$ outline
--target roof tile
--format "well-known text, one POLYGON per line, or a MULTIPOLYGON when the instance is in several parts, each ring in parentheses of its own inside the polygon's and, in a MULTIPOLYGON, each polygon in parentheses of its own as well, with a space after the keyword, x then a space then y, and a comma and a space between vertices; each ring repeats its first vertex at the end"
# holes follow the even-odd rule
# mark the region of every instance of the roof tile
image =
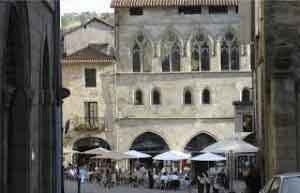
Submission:
POLYGON ((221 6, 236 6, 238 5, 240 0, 112 0, 111 7, 116 8, 120 8, 141 7, 167 7, 188 6, 197 6, 201 5, 206 6, 212 6, 216 5, 221 6))

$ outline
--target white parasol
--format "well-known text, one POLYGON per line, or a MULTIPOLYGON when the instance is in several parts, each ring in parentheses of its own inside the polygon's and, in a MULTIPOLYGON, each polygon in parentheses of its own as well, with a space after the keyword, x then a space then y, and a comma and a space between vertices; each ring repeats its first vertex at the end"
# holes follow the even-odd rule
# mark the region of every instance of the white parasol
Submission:
POLYGON ((155 160, 172 161, 177 161, 189 159, 191 156, 188 154, 176 151, 169 151, 158 155, 153 158, 155 160))
POLYGON ((208 146, 204 149, 203 148, 202 152, 224 153, 227 153, 232 151, 234 153, 254 153, 258 152, 258 148, 244 141, 240 138, 239 137, 235 137, 233 138, 227 139, 220 141, 208 146))
POLYGON ((132 156, 122 153, 118 152, 110 151, 104 148, 99 147, 97 148, 85 151, 84 153, 87 154, 94 154, 98 156, 94 157, 92 158, 94 159, 112 159, 117 160, 128 159, 132 158, 132 156))
POLYGON ((190 160, 195 161, 225 161, 226 159, 225 157, 211 153, 210 152, 206 152, 206 153, 196 156, 190 159, 190 160))
POLYGON ((132 159, 136 159, 149 158, 152 156, 138 151, 132 150, 131 150, 124 153, 132 157, 132 159))

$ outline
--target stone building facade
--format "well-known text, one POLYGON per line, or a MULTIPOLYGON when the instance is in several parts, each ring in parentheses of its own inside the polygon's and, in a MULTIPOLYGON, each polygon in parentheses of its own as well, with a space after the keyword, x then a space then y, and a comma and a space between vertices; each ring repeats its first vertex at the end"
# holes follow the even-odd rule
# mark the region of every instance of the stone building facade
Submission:
POLYGON ((59 1, 51 0, 41 1, 29 1, 8 0, 0 2, 0 72, 1 76, 0 87, 0 110, 1 114, 0 119, 0 193, 15 193, 19 192, 30 193, 52 193, 61 191, 61 95, 61 73, 59 59, 59 1))
MULTIPOLYGON (((64 42, 64 57, 62 62, 63 86, 71 91, 71 96, 64 100, 63 109, 63 120, 65 128, 64 139, 64 149, 69 150, 73 149, 82 151, 93 147, 101 145, 106 148, 111 149, 109 141, 110 133, 106 123, 107 119, 106 113, 109 109, 104 99, 103 92, 106 92, 102 80, 102 74, 112 73, 113 69, 113 63, 114 31, 114 27, 106 23, 99 19, 95 18, 86 23, 65 33, 63 38, 64 42)), ((70 154, 65 156, 65 164, 72 162, 70 154)))
POLYGON ((106 86, 106 90, 111 92, 106 98, 108 104, 112 104, 112 120, 108 122, 109 127, 113 128, 114 144, 114 149, 122 152, 134 149, 155 155, 168 149, 195 153, 214 142, 234 135, 236 123, 234 101, 241 101, 244 93, 251 95, 252 84, 251 69, 251 53, 250 44, 245 42, 241 33, 241 28, 246 25, 243 18, 247 18, 241 10, 239 1, 234 0, 218 1, 190 1, 195 4, 190 4, 186 1, 169 1, 165 4, 162 0, 138 1, 132 3, 128 0, 112 0, 112 6, 115 10, 116 56, 116 74, 108 74, 103 77, 106 86))
POLYGON ((267 180, 275 174, 285 172, 294 172, 300 170, 300 121, 299 112, 300 108, 299 97, 299 68, 300 54, 299 50, 300 46, 300 1, 279 1, 271 0, 269 1, 255 1, 255 8, 256 12, 255 19, 256 23, 255 34, 256 45, 255 78, 256 107, 257 127, 260 135, 258 135, 262 152, 262 165, 265 169, 264 175, 267 180))
POLYGON ((110 24, 109 24, 98 18, 93 18, 87 22, 77 27, 72 28, 65 31, 63 36, 64 38, 64 52, 67 56, 68 55, 72 54, 77 51, 87 47, 89 43, 90 44, 106 44, 108 45, 107 49, 107 53, 111 52, 114 47, 114 27, 110 24))

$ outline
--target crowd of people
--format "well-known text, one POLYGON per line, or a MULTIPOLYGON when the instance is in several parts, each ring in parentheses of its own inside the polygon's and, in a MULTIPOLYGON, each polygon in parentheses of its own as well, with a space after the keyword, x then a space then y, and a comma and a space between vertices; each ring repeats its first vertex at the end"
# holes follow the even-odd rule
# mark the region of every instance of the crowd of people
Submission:
POLYGON ((197 184, 198 193, 212 193, 210 192, 217 193, 222 193, 227 192, 227 191, 229 188, 229 179, 226 173, 224 168, 217 172, 215 168, 212 168, 206 172, 202 172, 201 174, 197 176, 194 183, 197 184))
MULTIPOLYGON (((153 168, 147 169, 143 166, 139 166, 129 170, 116 169, 115 164, 111 163, 112 164, 104 165, 101 167, 94 167, 92 170, 87 166, 76 167, 71 165, 65 169, 65 178, 72 180, 80 180, 81 183, 90 182, 98 183, 102 188, 110 189, 119 185, 124 185, 136 188, 141 187, 153 189, 170 190, 175 190, 184 189, 188 192, 194 192, 196 189, 198 193, 224 193, 229 191, 229 178, 226 169, 221 167, 213 167, 206 171, 196 175, 188 171, 179 172, 168 168, 163 168, 160 170, 153 168)), ((245 171, 242 180, 245 185, 245 192, 253 193, 259 189, 259 179, 256 170, 252 169, 253 170, 245 171)))
POLYGON ((106 165, 102 167, 96 167, 92 170, 89 170, 88 166, 84 166, 78 167, 70 165, 65 169, 65 178, 71 180, 79 180, 83 183, 88 182, 95 182, 104 188, 112 188, 118 185, 127 185, 134 188, 143 187, 154 189, 158 189, 167 190, 169 189, 176 190, 190 186, 192 181, 190 173, 186 172, 180 173, 176 171, 170 171, 164 168, 159 171, 155 168, 147 169, 143 166, 137 167, 131 170, 116 169, 113 164, 109 165, 106 165))

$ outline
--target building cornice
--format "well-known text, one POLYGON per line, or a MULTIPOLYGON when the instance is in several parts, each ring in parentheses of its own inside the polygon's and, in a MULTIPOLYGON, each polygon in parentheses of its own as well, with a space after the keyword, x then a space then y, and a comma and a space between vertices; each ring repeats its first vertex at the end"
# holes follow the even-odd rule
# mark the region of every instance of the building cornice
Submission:
POLYGON ((220 75, 225 75, 242 76, 252 76, 252 75, 251 71, 214 71, 210 71, 208 72, 117 72, 116 74, 120 76, 125 75, 143 76, 148 75, 185 75, 213 75, 211 76, 220 75))
POLYGON ((144 120, 164 120, 168 119, 173 120, 178 120, 191 119, 208 120, 232 120, 235 118, 233 117, 185 117, 187 116, 183 117, 178 117, 180 116, 176 117, 133 117, 129 116, 127 117, 119 117, 116 119, 121 120, 128 120, 133 119, 137 120, 135 119, 144 120))
POLYGON ((240 0, 189 0, 113 0, 111 4, 112 9, 113 8, 137 8, 135 7, 151 8, 164 7, 162 8, 169 7, 192 6, 238 6, 240 0))

